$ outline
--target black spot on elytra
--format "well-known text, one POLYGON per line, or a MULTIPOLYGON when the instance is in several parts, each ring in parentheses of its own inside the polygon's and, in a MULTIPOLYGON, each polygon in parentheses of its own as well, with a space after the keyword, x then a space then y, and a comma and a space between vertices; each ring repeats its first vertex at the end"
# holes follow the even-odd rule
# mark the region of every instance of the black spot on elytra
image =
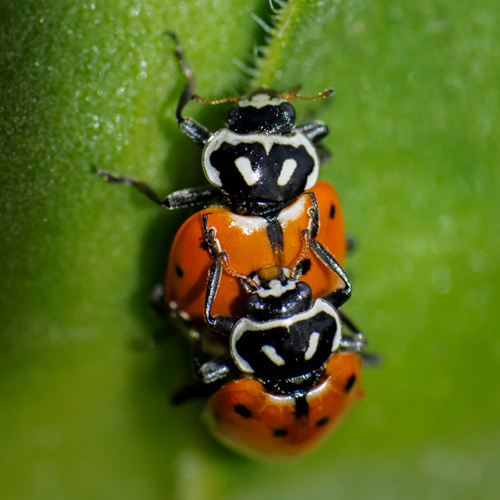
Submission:
POLYGON ((234 412, 238 414, 244 418, 248 419, 249 418, 252 416, 252 412, 245 406, 240 404, 236 404, 235 406, 234 404, 234 412))
POLYGON ((310 270, 311 266, 311 260, 309 259, 304 259, 301 263, 302 271, 302 275, 305 275, 310 270))
POLYGON ((284 437, 288 435, 288 431, 287 431, 284 429, 277 429, 273 430, 273 437, 284 437))
POLYGON ((315 423, 316 428, 317 427, 321 427, 327 424, 329 421, 330 420, 329 417, 324 417, 320 419, 315 423))
POLYGON ((200 244, 200 247, 204 250, 208 250, 209 247, 207 242, 206 241, 202 241, 200 244))
POLYGON ((347 380, 347 382, 344 389, 345 393, 349 393, 354 385, 356 381, 356 377, 357 376, 353 375, 347 380))
POLYGON ((336 209, 335 205, 332 204, 330 208, 330 217, 332 220, 335 216, 336 209))
POLYGON ((181 267, 179 267, 176 263, 175 267, 175 271, 178 277, 181 278, 183 277, 184 273, 181 267))
POLYGON ((221 420, 219 413, 217 411, 213 411, 213 415, 214 419, 216 422, 220 422, 221 420))

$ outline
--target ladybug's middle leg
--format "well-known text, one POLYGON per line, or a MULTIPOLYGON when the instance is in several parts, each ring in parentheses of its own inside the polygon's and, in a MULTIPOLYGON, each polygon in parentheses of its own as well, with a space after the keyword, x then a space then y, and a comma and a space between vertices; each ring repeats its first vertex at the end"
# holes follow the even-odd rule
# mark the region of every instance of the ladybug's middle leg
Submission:
POLYGON ((155 203, 168 209, 173 209, 191 207, 199 205, 203 205, 220 196, 220 190, 214 187, 208 186, 189 188, 176 191, 168 195, 162 199, 154 190, 151 186, 146 183, 129 177, 123 176, 94 167, 94 172, 108 182, 128 185, 136 189, 155 203))
POLYGON ((365 365, 375 366, 381 364, 381 357, 377 354, 366 352, 367 341, 364 335, 348 316, 343 311, 339 311, 340 316, 343 324, 350 330, 350 334, 343 333, 340 348, 342 352, 353 352, 362 356, 365 365))

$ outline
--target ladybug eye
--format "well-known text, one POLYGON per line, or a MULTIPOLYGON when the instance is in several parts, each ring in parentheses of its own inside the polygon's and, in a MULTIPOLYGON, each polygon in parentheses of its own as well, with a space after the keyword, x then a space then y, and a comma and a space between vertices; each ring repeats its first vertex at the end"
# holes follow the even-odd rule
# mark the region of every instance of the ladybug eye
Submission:
POLYGON ((293 106, 293 105, 288 102, 283 102, 280 107, 281 107, 281 111, 284 117, 288 120, 291 125, 295 124, 296 114, 295 110, 293 106))

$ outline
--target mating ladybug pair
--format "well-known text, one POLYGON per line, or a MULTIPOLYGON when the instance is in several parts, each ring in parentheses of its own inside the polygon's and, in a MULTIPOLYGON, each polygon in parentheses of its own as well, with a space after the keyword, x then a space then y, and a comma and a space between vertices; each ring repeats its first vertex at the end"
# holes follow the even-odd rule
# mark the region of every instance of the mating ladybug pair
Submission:
POLYGON ((191 216, 178 231, 171 250, 164 287, 156 295, 171 315, 186 325, 192 346, 196 380, 173 397, 178 403, 204 393, 211 393, 203 415, 213 433, 230 446, 251 455, 291 456, 306 450, 324 436, 362 393, 359 382, 365 343, 363 335, 339 309, 351 295, 351 284, 341 266, 346 252, 346 239, 341 207, 334 187, 318 180, 320 165, 329 156, 319 143, 329 132, 321 121, 296 126, 292 99, 312 99, 331 95, 333 91, 327 90, 312 98, 300 96, 297 89, 285 94, 268 90, 259 90, 247 96, 208 101, 194 95, 194 79, 176 37, 172 35, 176 45, 176 53, 187 81, 177 107, 176 116, 180 129, 202 148, 202 168, 211 187, 176 191, 162 200, 148 184, 99 170, 98 174, 108 181, 132 185, 159 205, 169 208, 208 206, 191 216), (184 108, 190 100, 212 104, 234 102, 228 114, 227 127, 213 133, 192 119, 183 116, 184 108))

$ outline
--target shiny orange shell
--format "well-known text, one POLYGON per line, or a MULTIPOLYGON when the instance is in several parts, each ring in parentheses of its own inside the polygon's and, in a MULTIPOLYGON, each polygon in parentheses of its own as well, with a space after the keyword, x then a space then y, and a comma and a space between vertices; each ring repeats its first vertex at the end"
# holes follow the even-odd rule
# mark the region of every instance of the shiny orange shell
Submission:
POLYGON ((230 382, 220 388, 209 400, 205 408, 203 416, 213 434, 226 445, 246 455, 257 457, 292 457, 307 451, 325 437, 338 423, 351 407, 355 401, 363 397, 364 393, 360 386, 361 360, 360 355, 349 353, 333 354, 327 365, 325 379, 307 394, 308 414, 297 417, 293 396, 274 395, 267 392, 262 384, 253 378, 245 377, 230 382))
MULTIPOLYGON (((246 276, 260 269, 273 266, 290 267, 301 254, 304 247, 301 230, 308 228, 310 217, 308 211, 312 206, 310 196, 306 192, 279 213, 278 219, 283 233, 283 248, 281 252, 274 252, 266 232, 267 222, 261 217, 241 216, 233 213, 227 208, 218 206, 210 207, 191 216, 178 231, 171 249, 165 284, 165 301, 189 316, 192 322, 203 326, 203 313, 208 273, 213 260, 208 251, 203 235, 203 214, 208 214, 208 227, 216 229, 216 237, 228 258, 232 270, 246 276)), ((316 239, 321 243, 342 263, 346 252, 346 241, 342 209, 335 189, 327 182, 318 182, 312 191, 316 197, 319 211, 320 229, 316 239)), ((212 309, 213 315, 243 316, 246 294, 237 278, 224 271, 221 277, 220 285, 212 309)), ((315 298, 324 296, 341 285, 340 279, 319 260, 309 249, 304 260, 305 271, 301 279, 310 285, 315 298)))

